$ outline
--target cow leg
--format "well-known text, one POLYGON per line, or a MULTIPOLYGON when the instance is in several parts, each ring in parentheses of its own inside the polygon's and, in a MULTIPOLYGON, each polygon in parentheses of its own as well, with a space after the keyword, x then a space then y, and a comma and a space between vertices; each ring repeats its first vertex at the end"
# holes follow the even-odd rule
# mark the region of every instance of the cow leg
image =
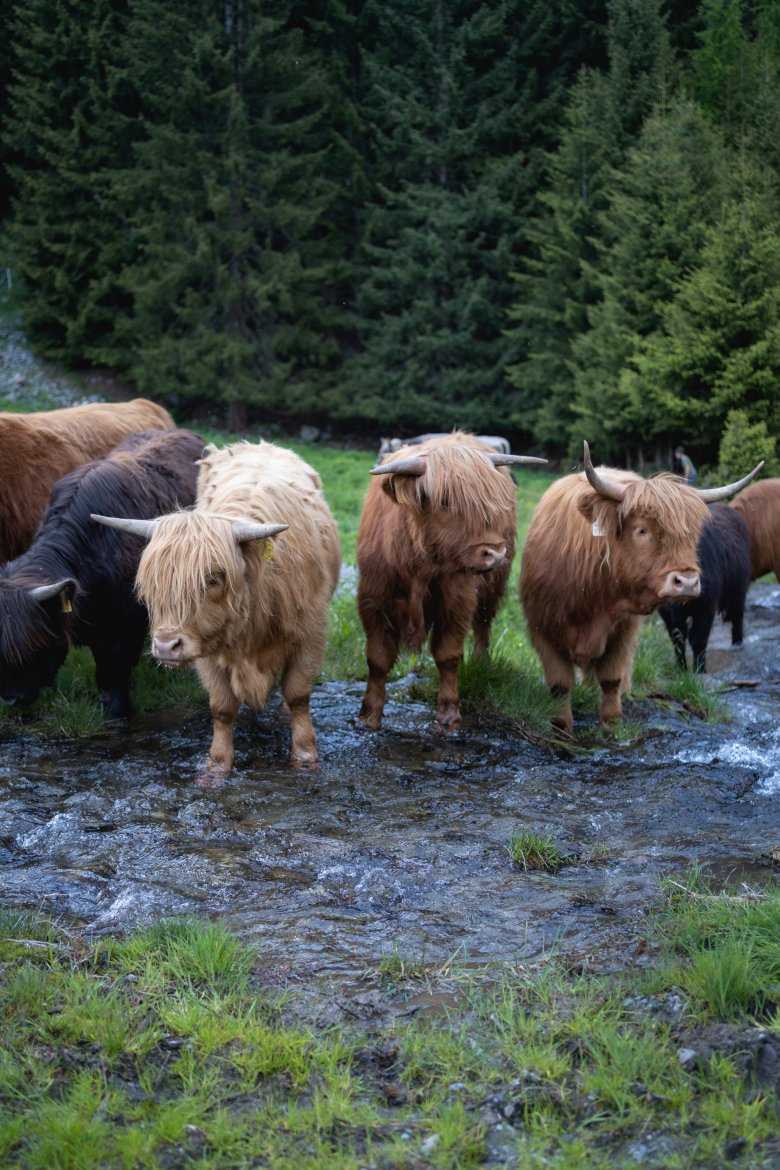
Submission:
POLYGON ((316 740, 310 713, 310 697, 313 672, 308 663, 304 664, 294 658, 285 665, 281 680, 281 688, 284 701, 290 713, 292 746, 291 747, 291 761, 294 767, 314 767, 318 760, 316 740))
POLYGON ((686 617, 680 613, 682 607, 675 605, 669 605, 661 608, 660 613, 671 639, 677 663, 683 669, 687 669, 686 638, 686 617))
POLYGON ((233 731, 240 703, 230 685, 228 672, 205 659, 196 663, 197 671, 209 695, 210 709, 213 721, 213 735, 208 758, 207 770, 208 776, 226 776, 232 768, 234 756, 233 731))
POLYGON ((358 717, 369 730, 378 730, 381 724, 386 695, 386 678, 397 658, 399 645, 399 640, 397 631, 378 624, 367 630, 367 659, 369 676, 358 717))
POLYGON ((599 713, 600 724, 604 725, 622 718, 621 694, 631 688, 632 668, 641 622, 641 618, 629 618, 620 623, 610 636, 605 653, 596 665, 594 672, 601 688, 602 695, 599 713))
POLYGON ((488 575, 489 579, 480 583, 477 605, 472 626, 474 637, 473 653, 477 655, 486 655, 488 651, 491 626, 506 588, 506 582, 509 572, 508 564, 488 575))
POLYGON ((551 721, 552 725, 568 734, 573 731, 573 718, 571 704, 571 695, 575 682, 575 672, 572 662, 560 654, 551 643, 537 633, 531 639, 539 656, 546 682, 552 697, 559 705, 551 721))
POLYGON ((706 662, 705 657, 708 641, 716 612, 712 611, 700 612, 693 621, 689 633, 689 638, 693 655, 693 672, 701 673, 706 670, 706 662))
POLYGON ((441 596, 431 629, 431 651, 439 673, 439 685, 437 703, 437 722, 443 727, 453 731, 459 727, 461 720, 458 685, 458 669, 463 657, 465 640, 474 618, 475 607, 474 579, 468 576, 456 576, 440 583, 441 596), (446 621, 442 620, 442 615, 446 615, 446 621))
POLYGON ((744 611, 746 598, 746 594, 743 593, 735 599, 733 603, 726 608, 723 614, 724 620, 731 625, 731 645, 741 645, 743 641, 744 625, 744 611))
POLYGON ((106 719, 127 719, 131 712, 130 690, 132 672, 140 658, 146 633, 147 620, 145 614, 140 624, 131 612, 126 614, 120 640, 114 641, 111 637, 101 640, 99 630, 90 646, 95 663, 97 689, 106 719))

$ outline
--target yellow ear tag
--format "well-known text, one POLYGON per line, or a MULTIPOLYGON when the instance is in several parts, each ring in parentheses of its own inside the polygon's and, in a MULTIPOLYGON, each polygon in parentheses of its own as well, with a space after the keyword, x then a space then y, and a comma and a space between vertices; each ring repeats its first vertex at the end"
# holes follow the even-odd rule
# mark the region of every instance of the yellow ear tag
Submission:
POLYGON ((269 538, 265 538, 262 556, 265 561, 270 561, 273 559, 274 551, 273 541, 269 538))
POLYGON ((64 597, 62 601, 62 613, 72 613, 72 604, 70 598, 64 597))

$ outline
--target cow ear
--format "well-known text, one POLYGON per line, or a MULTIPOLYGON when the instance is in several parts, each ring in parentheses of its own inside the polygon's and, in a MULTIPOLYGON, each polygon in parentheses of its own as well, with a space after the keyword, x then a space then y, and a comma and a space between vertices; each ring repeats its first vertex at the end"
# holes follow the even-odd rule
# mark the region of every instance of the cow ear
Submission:
POLYGON ((71 578, 67 578, 55 583, 40 586, 33 588, 28 591, 29 596, 34 600, 41 603, 60 594, 62 603, 62 611, 67 613, 72 611, 72 601, 75 594, 77 582, 71 578))

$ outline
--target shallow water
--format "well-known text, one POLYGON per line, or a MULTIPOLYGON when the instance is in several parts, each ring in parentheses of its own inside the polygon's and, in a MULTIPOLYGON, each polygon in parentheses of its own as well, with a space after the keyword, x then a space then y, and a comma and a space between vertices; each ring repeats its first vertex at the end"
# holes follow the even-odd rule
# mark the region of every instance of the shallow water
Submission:
POLYGON ((268 714, 239 713, 234 774, 221 788, 203 788, 197 783, 212 731, 204 695, 203 710, 138 717, 129 730, 105 740, 47 743, 16 737, 0 744, 0 898, 5 906, 45 910, 65 923, 96 932, 113 932, 168 916, 197 912, 220 918, 261 949, 264 960, 300 974, 358 975, 391 951, 432 961, 535 960, 556 946, 574 961, 630 962, 641 914, 662 875, 676 875, 696 862, 735 880, 778 875, 769 855, 779 844, 780 586, 758 585, 751 589, 744 648, 731 649, 728 628, 716 625, 707 657, 713 683, 751 682, 726 691, 732 722, 712 727, 649 704, 626 709, 644 726, 641 741, 568 759, 481 723, 446 737, 432 729, 430 708, 402 699, 403 682, 392 689, 382 732, 370 735, 354 724, 363 686, 326 683, 312 697, 322 764, 314 774, 289 769, 289 729, 268 714), (552 832, 572 862, 553 875, 516 870, 506 852, 511 835, 523 827, 552 832))

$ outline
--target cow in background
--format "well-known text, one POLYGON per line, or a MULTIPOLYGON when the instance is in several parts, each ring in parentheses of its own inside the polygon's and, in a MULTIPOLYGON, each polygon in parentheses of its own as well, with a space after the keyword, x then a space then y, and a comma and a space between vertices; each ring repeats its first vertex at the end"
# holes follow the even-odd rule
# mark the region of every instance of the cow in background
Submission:
MULTIPOLYGON (((397 453, 403 446, 416 446, 427 442, 432 439, 446 438, 449 433, 428 433, 405 439, 381 437, 378 458, 382 458, 389 454, 397 453)), ((500 454, 510 455, 511 447, 509 442, 505 437, 488 435, 475 435, 474 438, 490 447, 500 454)))
POLYGON ((204 449, 203 439, 188 430, 152 430, 129 435, 106 456, 75 469, 55 484, 42 524, 29 550, 0 567, 0 701, 13 707, 32 703, 42 688, 52 684, 72 645, 89 647, 95 660, 97 687, 108 718, 124 718, 129 714, 131 673, 140 656, 147 631, 147 613, 134 594, 134 581, 143 542, 95 526, 89 517, 95 509, 109 507, 144 520, 194 502, 198 470, 197 462, 204 449))
POLYGON ((335 523, 325 500, 319 475, 295 453, 268 443, 240 442, 220 450, 210 445, 200 467, 196 506, 147 523, 97 515, 93 519, 148 539, 138 567, 137 592, 151 612, 152 654, 162 665, 178 668, 194 665, 209 697, 214 726, 208 764, 202 779, 220 780, 230 772, 234 757, 233 728, 241 702, 262 710, 279 675, 283 697, 292 721, 292 764, 313 766, 318 758, 310 711, 311 688, 324 654, 330 603, 340 572, 340 546, 335 523))
POLYGON ((771 571, 780 583, 780 478, 766 478, 751 484, 732 501, 730 506, 742 515, 746 523, 749 535, 751 568, 750 572, 752 581, 771 571))
POLYGON ((29 547, 43 516, 53 485, 68 472, 107 453, 130 433, 154 429, 173 429, 175 422, 165 409, 151 401, 140 398, 128 402, 112 403, 95 403, 24 414, 0 412, 0 563, 18 556, 29 547))
POLYGON ((516 533, 516 492, 507 464, 545 464, 544 459, 500 454, 472 435, 456 432, 402 450, 373 468, 357 535, 358 610, 366 634, 369 677, 359 716, 368 729, 380 728, 385 701, 387 675, 396 660, 401 644, 419 651, 431 633, 431 650, 439 672, 437 720, 444 727, 455 728, 461 723, 457 676, 467 634, 473 629, 475 653, 487 652, 491 624, 504 593, 514 553, 516 533))
POLYGON ((698 546, 698 556, 701 572, 701 590, 700 595, 684 604, 673 603, 660 606, 659 612, 671 637, 678 663, 683 668, 687 667, 686 640, 691 646, 694 672, 703 672, 706 668, 706 648, 714 620, 718 613, 730 624, 732 645, 741 645, 743 637, 744 608, 751 577, 749 534, 744 518, 734 507, 716 503, 710 506, 710 516, 703 526, 698 546))
POLYGON ((629 471, 592 467, 588 443, 584 444, 584 472, 563 476, 545 492, 534 511, 522 555, 520 597, 532 642, 541 660, 545 677, 553 695, 562 701, 555 723, 569 734, 572 729, 571 693, 577 671, 594 676, 601 688, 600 722, 605 723, 622 716, 621 694, 630 688, 634 655, 643 617, 665 602, 678 602, 697 597, 701 589, 697 552, 699 533, 709 515, 706 504, 725 498, 747 484, 761 465, 739 482, 715 489, 692 489, 673 476, 663 475, 647 480, 629 471))

